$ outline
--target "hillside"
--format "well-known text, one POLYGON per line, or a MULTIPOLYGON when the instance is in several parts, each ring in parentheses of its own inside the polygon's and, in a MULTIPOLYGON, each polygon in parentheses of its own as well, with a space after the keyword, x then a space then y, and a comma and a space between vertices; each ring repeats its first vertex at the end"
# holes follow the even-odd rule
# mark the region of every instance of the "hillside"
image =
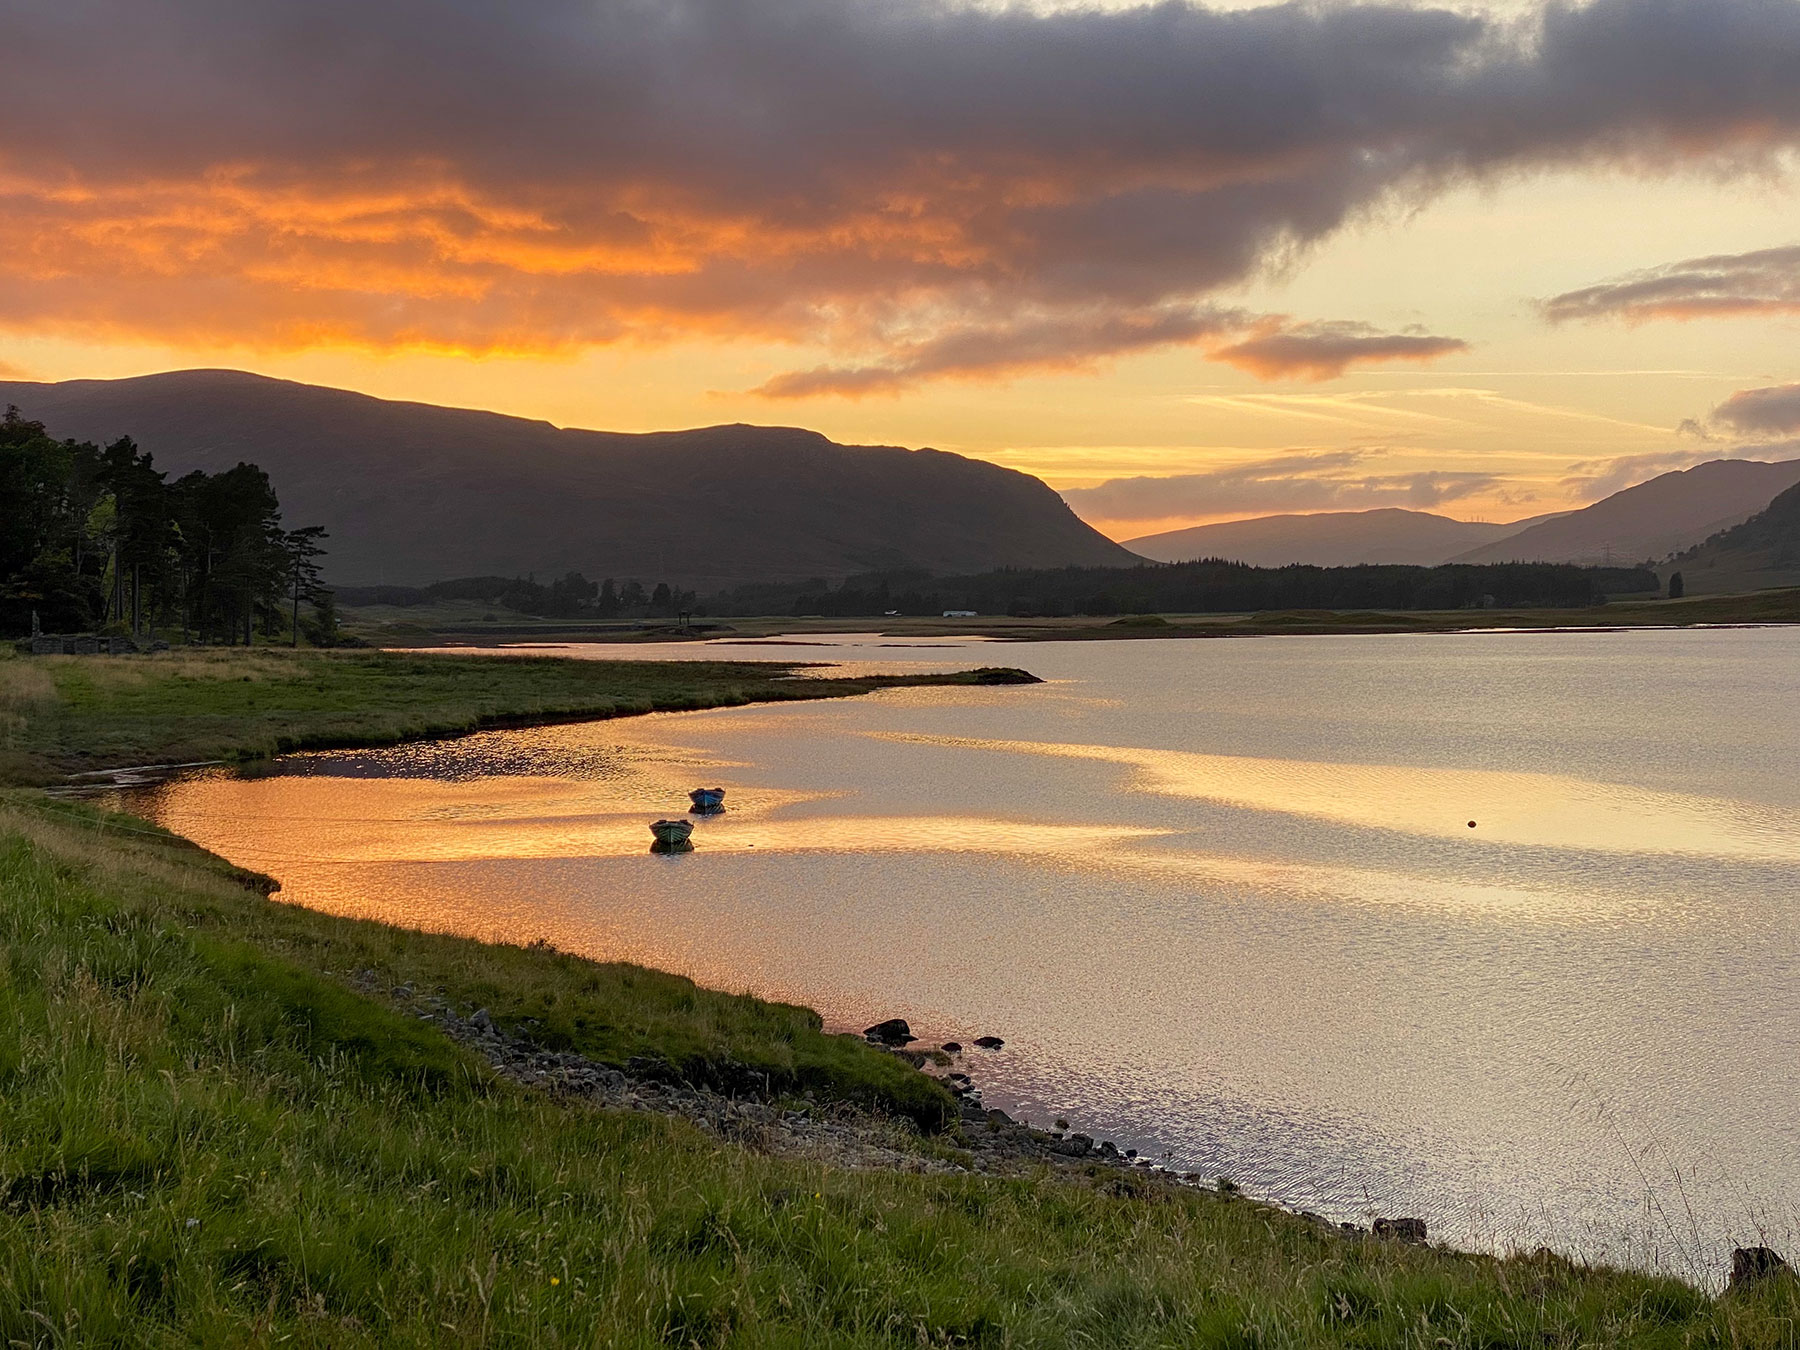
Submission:
POLYGON ((1277 568, 1292 563, 1327 566, 1391 563, 1438 565, 1465 551, 1507 537, 1532 522, 1493 524, 1459 521, 1431 513, 1394 508, 1361 511, 1277 515, 1193 527, 1126 540, 1125 548, 1156 561, 1175 562, 1214 557, 1277 568))
POLYGON ((1762 512, 1676 556, 1662 572, 1681 571, 1687 594, 1696 595, 1800 585, 1800 483, 1776 496, 1762 512))
POLYGON ((1128 565, 1139 560, 1080 521, 1051 488, 1029 475, 942 451, 841 446, 812 431, 737 425, 643 435, 572 430, 522 418, 402 402, 229 371, 185 371, 115 381, 0 382, 0 404, 15 404, 57 436, 106 441, 129 434, 168 471, 219 470, 249 459, 271 473, 289 525, 322 524, 331 532, 327 579, 340 584, 423 584, 451 576, 583 573, 711 588, 747 582, 839 577, 882 567, 967 572, 1007 566, 1128 565))
POLYGON ((1666 558, 1742 521, 1766 507, 1774 496, 1800 481, 1800 460, 1774 463, 1745 460, 1719 460, 1659 476, 1612 495, 1581 510, 1538 523, 1518 533, 1459 555, 1454 562, 1534 561, 1619 564, 1666 558))

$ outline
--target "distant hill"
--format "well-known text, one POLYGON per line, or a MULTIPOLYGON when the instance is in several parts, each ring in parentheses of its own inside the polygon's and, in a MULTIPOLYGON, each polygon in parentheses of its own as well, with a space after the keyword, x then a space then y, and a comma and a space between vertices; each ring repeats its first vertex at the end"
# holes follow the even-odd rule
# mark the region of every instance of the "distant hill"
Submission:
POLYGON ((1746 591, 1767 588, 1800 586, 1800 483, 1778 494, 1762 512, 1676 556, 1662 571, 1665 582, 1669 573, 1680 571, 1688 595, 1746 591))
POLYGON ((271 473, 289 527, 317 523, 330 529, 327 575, 332 582, 415 585, 460 576, 584 573, 713 589, 747 582, 840 577, 872 570, 913 568, 965 573, 1001 567, 1118 566, 1141 560, 1084 523, 1040 479, 940 450, 841 446, 810 430, 736 425, 642 435, 559 429, 546 422, 372 397, 230 371, 197 370, 110 381, 0 382, 0 404, 15 404, 58 436, 103 441, 130 434, 168 471, 218 470, 248 459, 271 473))
POLYGON ((1297 563, 1328 567, 1367 564, 1438 565, 1465 551, 1508 536, 1544 517, 1508 524, 1466 522, 1431 513, 1394 508, 1361 511, 1278 515, 1199 526, 1126 540, 1125 547, 1145 557, 1170 563, 1216 556, 1265 568, 1297 563))
POLYGON ((1662 559, 1743 521, 1769 504, 1772 498, 1800 480, 1800 460, 1774 463, 1745 460, 1719 460, 1664 474, 1614 494, 1583 509, 1538 523, 1518 533, 1459 555, 1453 561, 1470 563, 1524 561, 1591 563, 1625 563, 1662 559))

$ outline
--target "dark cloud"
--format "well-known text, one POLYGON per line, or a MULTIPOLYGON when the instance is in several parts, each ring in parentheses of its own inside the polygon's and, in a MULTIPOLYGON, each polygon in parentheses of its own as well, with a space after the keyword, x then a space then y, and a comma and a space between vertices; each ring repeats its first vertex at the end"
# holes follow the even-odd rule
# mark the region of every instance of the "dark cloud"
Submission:
POLYGON ((1317 381, 1339 377, 1354 365, 1401 361, 1422 362, 1469 350, 1466 341, 1419 332, 1384 333, 1365 323, 1341 321, 1302 325, 1289 328, 1267 328, 1242 341, 1211 351, 1212 358, 1245 370, 1262 379, 1297 378, 1317 381))
POLYGON ((1546 316, 1554 321, 1620 318, 1633 321, 1661 318, 1690 318, 1725 315, 1800 312, 1800 245, 1739 254, 1704 257, 1668 264, 1555 296, 1541 304, 1546 316))
POLYGON ((1197 474, 1114 479, 1091 488, 1065 490, 1062 495, 1085 519, 1123 522, 1334 509, 1364 509, 1389 506, 1423 509, 1489 491, 1502 482, 1496 475, 1471 472, 1368 473, 1367 466, 1378 452, 1358 449, 1297 452, 1250 464, 1197 474))
POLYGON ((1469 177, 1601 161, 1657 172, 1730 169, 1793 145, 1800 130, 1800 0, 1609 0, 1551 5, 1521 24, 1409 4, 1287 5, 1218 13, 1171 0, 1130 10, 974 8, 933 0, 227 0, 15 0, 0 9, 8 81, 0 116, 0 317, 11 327, 302 345, 330 340, 507 349, 715 334, 821 342, 857 356, 844 370, 786 377, 825 389, 971 368, 936 354, 998 335, 1052 365, 1093 357, 1108 333, 1129 351, 1168 324, 1169 341, 1197 340, 1178 318, 1375 205, 1422 198, 1469 177))
POLYGON ((1710 420, 1745 435, 1791 435, 1800 433, 1800 383, 1737 391, 1714 409, 1710 420))

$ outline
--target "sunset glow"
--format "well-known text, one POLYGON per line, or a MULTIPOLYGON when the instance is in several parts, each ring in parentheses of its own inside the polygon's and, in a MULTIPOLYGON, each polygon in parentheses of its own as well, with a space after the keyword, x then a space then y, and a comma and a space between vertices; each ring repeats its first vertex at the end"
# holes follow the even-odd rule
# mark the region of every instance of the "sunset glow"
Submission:
POLYGON ((1800 7, 1771 0, 1728 0, 1740 22, 1683 26, 1696 1, 1457 11, 1397 7, 1005 9, 820 0, 756 0, 754 17, 718 3, 466 7, 450 22, 420 6, 196 5, 168 28, 118 0, 99 0, 80 22, 45 5, 0 18, 9 47, 38 52, 10 109, 0 170, 0 372, 48 380, 214 365, 622 431, 740 421, 806 424, 844 441, 951 448, 1041 475, 1116 538, 1213 518, 1390 504, 1500 521, 1579 504, 1651 473, 1724 456, 1793 457, 1792 429, 1714 417, 1714 408, 1800 377, 1789 356, 1800 302, 1791 89, 1800 7))

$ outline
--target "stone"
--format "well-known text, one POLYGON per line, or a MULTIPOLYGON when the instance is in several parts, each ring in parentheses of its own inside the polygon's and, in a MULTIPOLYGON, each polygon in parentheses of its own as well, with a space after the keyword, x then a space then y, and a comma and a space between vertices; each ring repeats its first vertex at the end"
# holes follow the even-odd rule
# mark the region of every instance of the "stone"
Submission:
POLYGON ((962 1053, 963 1047, 959 1042, 953 1041, 942 1043, 941 1049, 946 1053, 954 1055, 962 1053))
POLYGON ((1427 1226, 1424 1220, 1412 1217, 1391 1219, 1385 1218, 1378 1218, 1374 1221, 1373 1228, 1374 1235, 1379 1238, 1392 1238, 1408 1243, 1423 1244, 1427 1237, 1427 1226))
POLYGON ((1093 1151, 1094 1141, 1084 1134, 1076 1133, 1061 1141, 1054 1151, 1060 1154, 1073 1157, 1086 1157, 1093 1151))
POLYGON ((975 1039, 973 1043, 980 1048, 993 1050, 1001 1048, 1004 1044, 1003 1038, 990 1035, 984 1035, 975 1039))
POLYGON ((493 1022, 489 1012, 485 1007, 476 1011, 471 1018, 471 1025, 481 1031, 490 1031, 493 1027, 493 1022))
POLYGON ((1736 1289, 1765 1280, 1789 1269, 1789 1265, 1783 1257, 1772 1249, 1764 1246, 1734 1249, 1732 1256, 1732 1268, 1728 1288, 1736 1289))
POLYGON ((916 1039, 911 1033, 909 1025, 903 1018, 892 1018, 865 1029, 864 1034, 866 1039, 890 1046, 903 1046, 916 1039))

